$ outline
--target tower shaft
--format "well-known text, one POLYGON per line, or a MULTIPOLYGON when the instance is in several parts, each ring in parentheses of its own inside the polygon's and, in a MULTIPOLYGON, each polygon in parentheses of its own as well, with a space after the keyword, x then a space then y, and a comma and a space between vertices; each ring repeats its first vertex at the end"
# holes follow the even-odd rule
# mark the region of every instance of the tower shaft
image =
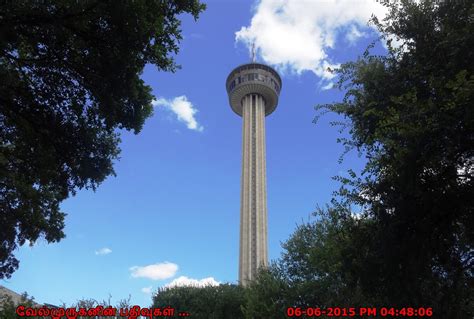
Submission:
POLYGON ((250 281, 255 279, 257 271, 259 267, 266 267, 268 263, 267 240, 267 209, 265 139, 265 100, 260 94, 247 94, 242 98, 243 136, 242 176, 241 180, 240 243, 239 276, 239 280, 242 285, 246 285, 250 281))
POLYGON ((242 166, 241 189, 239 269, 239 283, 244 286, 255 279, 259 268, 268 266, 267 223, 266 159, 265 154, 265 118, 276 109, 282 85, 281 79, 277 72, 269 66, 254 62, 241 65, 231 71, 226 80, 226 88, 229 98, 229 103, 233 111, 243 118, 242 166))

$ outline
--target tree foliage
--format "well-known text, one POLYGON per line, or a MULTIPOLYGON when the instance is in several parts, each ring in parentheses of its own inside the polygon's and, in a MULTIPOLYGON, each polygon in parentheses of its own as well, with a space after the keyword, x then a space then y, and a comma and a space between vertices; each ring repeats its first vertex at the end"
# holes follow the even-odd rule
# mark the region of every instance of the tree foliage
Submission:
POLYGON ((244 289, 245 295, 243 310, 244 318, 250 319, 257 318, 289 318, 286 314, 286 310, 291 304, 292 296, 289 295, 292 291, 282 275, 281 270, 276 263, 272 263, 268 269, 262 269, 258 272, 256 280, 250 283, 250 285, 244 289))
POLYGON ((344 185, 338 194, 344 203, 362 206, 365 213, 374 223, 369 243, 370 253, 364 259, 364 266, 358 270, 361 285, 367 296, 383 297, 387 303, 398 307, 410 305, 433 305, 435 313, 442 318, 465 318, 473 314, 474 211, 474 109, 473 105, 474 87, 473 47, 474 43, 474 4, 470 2, 422 2, 403 1, 389 4, 390 13, 384 21, 372 20, 389 44, 388 56, 373 56, 368 49, 357 61, 345 64, 337 71, 340 75, 339 88, 348 89, 343 102, 317 107, 328 109, 347 117, 351 138, 342 142, 348 147, 357 149, 366 155, 367 163, 361 177, 340 178, 344 185), (394 38, 400 46, 392 46, 394 38))
POLYGON ((78 189, 85 188, 95 189, 107 176, 114 173, 112 165, 119 153, 117 129, 140 131, 146 118, 151 115, 152 89, 139 78, 145 64, 153 64, 161 71, 173 71, 177 68, 172 56, 178 52, 178 43, 181 39, 179 14, 190 13, 196 19, 205 6, 197 0, 140 1, 103 1, 93 0, 77 1, 60 0, 56 1, 1 1, 0 6, 0 128, 0 243, 0 278, 8 278, 19 265, 12 252, 27 241, 34 243, 41 235, 49 242, 59 241, 64 235, 64 213, 60 211, 59 204, 78 189))
POLYGON ((216 286, 194 287, 190 286, 182 287, 165 288, 159 289, 153 299, 153 307, 157 308, 169 306, 175 309, 175 316, 180 312, 187 312, 191 318, 215 319, 224 318, 228 318, 232 319, 243 318, 242 307, 244 303, 244 288, 238 285, 226 284, 216 286))
MULTIPOLYGON (((19 317, 16 313, 16 309, 18 305, 14 302, 10 296, 6 295, 0 296, 0 318, 5 319, 16 319, 19 317)), ((21 295, 20 304, 26 307, 32 307, 38 304, 34 303, 34 298, 30 296, 25 292, 21 295)), ((38 319, 37 317, 31 319, 38 319)))
POLYGON ((370 265, 365 264, 367 254, 371 254, 368 248, 373 224, 369 219, 351 217, 347 210, 339 206, 319 209, 315 212, 313 220, 298 226, 296 230, 282 246, 283 250, 281 258, 275 262, 266 270, 261 271, 256 281, 252 283, 246 291, 246 299, 245 310, 246 318, 287 318, 287 307, 297 307, 304 309, 308 307, 324 309, 330 307, 360 307, 378 304, 376 299, 363 294, 361 283, 361 269, 370 265))

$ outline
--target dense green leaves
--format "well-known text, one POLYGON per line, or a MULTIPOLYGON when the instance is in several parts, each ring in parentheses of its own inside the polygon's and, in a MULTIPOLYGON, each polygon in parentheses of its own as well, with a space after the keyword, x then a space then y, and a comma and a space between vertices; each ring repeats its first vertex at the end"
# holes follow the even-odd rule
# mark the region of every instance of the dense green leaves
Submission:
POLYGON ((250 283, 249 287, 245 289, 245 303, 242 308, 243 308, 244 318, 288 318, 286 310, 290 305, 289 301, 294 299, 292 295, 293 291, 291 291, 277 264, 273 263, 268 269, 261 269, 255 281, 250 283))
POLYGON ((213 319, 228 318, 232 319, 243 318, 241 306, 244 304, 244 289, 240 286, 228 284, 223 284, 218 286, 192 287, 193 286, 185 287, 161 288, 156 294, 153 299, 153 307, 158 308, 169 306, 175 309, 175 315, 180 312, 185 312, 190 314, 191 318, 201 319, 213 319))
POLYGON ((94 189, 109 175, 114 173, 112 164, 119 154, 117 129, 140 131, 146 118, 152 114, 151 89, 139 77, 146 63, 154 64, 159 70, 172 71, 176 69, 172 56, 178 52, 178 43, 181 38, 178 14, 191 13, 196 19, 204 7, 198 0, 156 1, 60 1, 3 1, 0 5, 0 126, 0 240, 2 244, 0 251, 0 278, 9 277, 19 264, 11 253, 27 240, 33 243, 42 235, 48 242, 59 241, 64 235, 64 213, 59 210, 59 204, 78 189, 86 187, 94 189))
MULTIPOLYGON (((0 318, 5 319, 16 319, 19 317, 16 313, 16 309, 19 305, 12 300, 12 298, 8 295, 0 295, 0 318)), ((20 304, 26 307, 32 307, 36 305, 33 297, 29 297, 27 293, 22 293, 20 301, 19 299, 20 304)), ((36 317, 32 319, 38 319, 36 317)))
POLYGON ((361 177, 342 180, 345 184, 339 193, 343 202, 362 206, 374 225, 372 236, 368 244, 371 250, 358 274, 367 278, 371 273, 375 280, 361 281, 361 286, 368 296, 376 296, 395 306, 432 304, 440 317, 464 318, 473 312, 473 270, 474 180, 474 109, 473 105, 474 87, 473 47, 474 41, 474 5, 470 2, 448 2, 436 4, 430 1, 423 1, 419 4, 409 1, 401 1, 401 6, 391 4, 389 17, 383 23, 373 20, 386 39, 399 37, 402 47, 391 47, 388 56, 373 56, 368 53, 355 62, 345 64, 338 71, 341 76, 338 87, 348 89, 343 102, 318 107, 334 111, 349 119, 351 139, 343 141, 347 147, 355 147, 366 155, 368 162, 361 177))
POLYGON ((363 293, 362 281, 370 282, 375 274, 364 277, 361 269, 370 266, 365 263, 367 256, 372 253, 369 245, 373 224, 370 220, 346 215, 344 211, 332 208, 317 209, 312 221, 298 226, 296 230, 283 245, 284 250, 281 258, 271 265, 269 269, 260 273, 256 282, 252 283, 246 292, 246 304, 245 308, 246 318, 285 318, 288 307, 297 307, 304 309, 308 307, 324 309, 330 307, 358 307, 378 304, 377 300, 363 293))

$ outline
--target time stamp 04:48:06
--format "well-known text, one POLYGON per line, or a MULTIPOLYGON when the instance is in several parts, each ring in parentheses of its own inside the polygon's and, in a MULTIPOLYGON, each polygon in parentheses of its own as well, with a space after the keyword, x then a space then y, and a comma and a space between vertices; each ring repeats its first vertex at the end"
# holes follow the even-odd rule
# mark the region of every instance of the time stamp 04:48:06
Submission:
POLYGON ((330 307, 326 308, 310 307, 305 308, 301 307, 287 307, 287 317, 320 317, 324 316, 331 317, 347 317, 364 316, 369 317, 373 316, 392 317, 430 317, 433 315, 433 311, 431 307, 421 307, 417 308, 411 307, 396 308, 392 307, 382 307, 378 308, 372 307, 358 307, 360 308, 352 307, 348 308, 342 307, 330 307))

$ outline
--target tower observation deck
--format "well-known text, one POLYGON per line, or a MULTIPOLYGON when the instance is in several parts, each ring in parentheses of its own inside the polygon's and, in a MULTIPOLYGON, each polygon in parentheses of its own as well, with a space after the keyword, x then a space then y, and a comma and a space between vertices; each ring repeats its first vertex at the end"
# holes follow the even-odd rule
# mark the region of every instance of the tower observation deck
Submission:
POLYGON ((256 277, 258 267, 264 267, 268 266, 267 229, 267 203, 266 180, 265 133, 265 117, 273 112, 277 107, 279 95, 282 85, 281 79, 277 72, 268 66, 257 63, 249 63, 237 67, 227 76, 226 86, 232 110, 243 118, 241 197, 240 220, 239 278, 239 283, 245 286, 256 277))

